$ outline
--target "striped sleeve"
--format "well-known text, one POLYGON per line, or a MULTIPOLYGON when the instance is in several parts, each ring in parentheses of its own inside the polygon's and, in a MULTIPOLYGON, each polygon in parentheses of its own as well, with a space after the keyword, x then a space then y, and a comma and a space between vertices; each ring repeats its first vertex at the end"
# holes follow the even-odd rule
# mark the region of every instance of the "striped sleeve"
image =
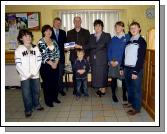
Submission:
POLYGON ((21 53, 20 52, 16 50, 15 53, 15 58, 16 68, 20 75, 26 78, 29 78, 31 74, 28 72, 26 72, 26 71, 22 65, 21 53))

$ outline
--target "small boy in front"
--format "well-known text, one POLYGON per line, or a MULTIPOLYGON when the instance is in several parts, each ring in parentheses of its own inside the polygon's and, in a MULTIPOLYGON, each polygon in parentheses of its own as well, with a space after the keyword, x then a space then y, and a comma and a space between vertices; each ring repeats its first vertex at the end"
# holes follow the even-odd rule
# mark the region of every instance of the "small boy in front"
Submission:
POLYGON ((32 44, 32 39, 33 37, 32 32, 31 32, 26 29, 23 29, 19 31, 19 33, 17 39, 20 45, 18 47, 15 51, 15 58, 16 68, 20 76, 21 80, 21 87, 23 100, 24 104, 25 112, 25 117, 29 117, 32 115, 33 109, 34 107, 34 109, 40 111, 45 109, 40 105, 39 101, 40 89, 39 71, 41 64, 42 58, 39 50, 36 46, 32 44))
POLYGON ((120 75, 125 75, 125 79, 128 93, 128 103, 126 106, 126 107, 131 108, 127 113, 130 115, 135 115, 135 114, 140 112, 142 104, 142 91, 141 86, 142 86, 143 68, 146 51, 146 47, 147 45, 145 40, 140 34, 141 30, 140 28, 140 24, 137 22, 132 22, 129 28, 131 35, 130 41, 128 41, 125 50, 124 58, 122 65, 120 65, 124 68, 124 72, 123 70, 120 70, 120 75))
POLYGON ((75 61, 74 65, 74 69, 76 76, 77 94, 76 92, 77 101, 81 96, 81 86, 83 86, 84 96, 88 97, 89 96, 88 92, 87 81, 87 75, 89 71, 90 67, 88 61, 84 58, 84 54, 85 54, 83 49, 77 49, 77 59, 75 61))

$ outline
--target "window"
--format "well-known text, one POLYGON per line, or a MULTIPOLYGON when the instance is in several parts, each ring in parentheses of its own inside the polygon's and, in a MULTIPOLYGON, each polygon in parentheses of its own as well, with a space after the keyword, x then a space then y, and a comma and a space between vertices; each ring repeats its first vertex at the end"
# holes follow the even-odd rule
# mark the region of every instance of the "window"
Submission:
POLYGON ((73 11, 60 11, 59 14, 60 18, 61 16, 62 22, 62 29, 64 29, 66 31, 70 30, 74 28, 73 22, 73 18, 76 16, 80 16, 82 20, 82 27, 86 29, 89 29, 90 33, 94 33, 94 30, 93 23, 95 19, 101 19, 103 21, 104 25, 104 31, 110 33, 111 35, 111 37, 114 33, 114 26, 115 22, 116 22, 120 19, 119 16, 120 11, 118 10, 97 10, 99 11, 91 10, 77 10, 73 11))

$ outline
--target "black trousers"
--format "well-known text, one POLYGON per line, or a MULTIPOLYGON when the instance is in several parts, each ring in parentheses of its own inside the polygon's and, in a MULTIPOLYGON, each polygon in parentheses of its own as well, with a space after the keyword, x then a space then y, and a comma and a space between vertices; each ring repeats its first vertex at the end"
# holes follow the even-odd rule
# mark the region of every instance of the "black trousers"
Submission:
POLYGON ((63 78, 64 73, 64 69, 65 65, 63 63, 59 63, 59 82, 58 80, 59 88, 59 92, 63 91, 64 87, 63 78))
MULTIPOLYGON (((113 96, 117 95, 115 93, 117 86, 117 78, 112 78, 111 84, 112 94, 113 96)), ((127 87, 126 86, 125 79, 122 79, 122 86, 123 96, 126 96, 127 87)))
POLYGON ((53 104, 54 101, 57 100, 58 96, 58 89, 59 91, 58 86, 59 74, 59 70, 58 65, 56 69, 52 69, 50 65, 46 64, 42 64, 40 70, 40 74, 43 81, 43 90, 45 103, 46 105, 50 105, 53 104))

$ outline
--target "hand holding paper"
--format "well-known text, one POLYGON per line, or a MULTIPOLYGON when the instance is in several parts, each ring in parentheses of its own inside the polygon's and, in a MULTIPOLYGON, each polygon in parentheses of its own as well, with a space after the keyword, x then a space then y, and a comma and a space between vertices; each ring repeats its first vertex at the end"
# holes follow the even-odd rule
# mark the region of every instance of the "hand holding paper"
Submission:
POLYGON ((75 42, 70 42, 68 43, 64 43, 64 48, 67 49, 75 47, 75 42))

